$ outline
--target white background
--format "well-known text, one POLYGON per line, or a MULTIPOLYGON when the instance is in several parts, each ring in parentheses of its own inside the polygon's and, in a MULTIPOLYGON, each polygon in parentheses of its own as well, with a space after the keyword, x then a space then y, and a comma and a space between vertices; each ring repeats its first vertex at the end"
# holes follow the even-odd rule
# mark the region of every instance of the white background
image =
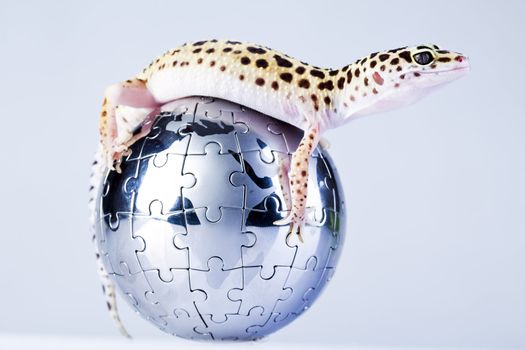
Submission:
MULTIPOLYGON (((88 233, 86 206, 89 168, 97 140, 97 122, 104 86, 131 77, 159 54, 186 41, 223 38, 261 43, 319 66, 339 67, 371 52, 406 45, 433 42, 447 49, 463 52, 471 58, 472 73, 411 107, 358 120, 326 135, 333 145, 330 151, 338 166, 349 212, 348 237, 335 278, 312 309, 288 327, 272 336, 267 342, 282 342, 377 346, 525 347, 525 180, 524 45, 524 4, 517 1, 239 1, 95 1, 77 2, 0 0, 0 100, 1 104, 0 169, 1 266, 0 289, 0 333, 11 334, 9 340, 26 334, 81 337, 118 336, 105 310, 88 233)), ((120 304, 127 327, 141 342, 150 337, 179 345, 184 343, 161 333, 120 304)))

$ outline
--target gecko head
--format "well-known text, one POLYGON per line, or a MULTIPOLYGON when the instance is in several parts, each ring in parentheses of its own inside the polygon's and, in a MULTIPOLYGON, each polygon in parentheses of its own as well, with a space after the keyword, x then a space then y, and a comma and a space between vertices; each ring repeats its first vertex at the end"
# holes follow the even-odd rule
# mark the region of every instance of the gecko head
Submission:
POLYGON ((456 52, 440 49, 437 45, 428 44, 410 47, 406 47, 375 53, 363 58, 348 66, 346 73, 346 81, 342 108, 342 118, 346 121, 365 115, 390 110, 413 103, 439 87, 463 76, 468 72, 470 67, 468 58, 464 55, 456 52))

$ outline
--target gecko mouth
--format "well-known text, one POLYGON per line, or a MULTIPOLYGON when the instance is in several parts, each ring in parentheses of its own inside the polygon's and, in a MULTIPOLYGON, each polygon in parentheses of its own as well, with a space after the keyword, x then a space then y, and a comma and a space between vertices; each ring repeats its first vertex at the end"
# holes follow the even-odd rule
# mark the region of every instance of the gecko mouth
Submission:
POLYGON ((439 74, 457 72, 461 72, 465 71, 465 72, 470 70, 470 66, 469 65, 465 65, 465 66, 458 67, 450 69, 438 71, 422 71, 418 73, 423 74, 439 74))

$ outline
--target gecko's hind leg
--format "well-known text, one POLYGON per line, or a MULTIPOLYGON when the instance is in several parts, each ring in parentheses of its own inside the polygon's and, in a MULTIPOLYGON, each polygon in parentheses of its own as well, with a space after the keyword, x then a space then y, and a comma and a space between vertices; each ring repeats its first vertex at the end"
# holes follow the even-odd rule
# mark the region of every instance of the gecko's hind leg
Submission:
MULTIPOLYGON (((100 120, 100 134, 106 158, 106 164, 110 169, 114 169, 114 164, 119 161, 121 157, 135 140, 133 131, 143 123, 150 115, 152 111, 160 105, 147 88, 146 81, 138 79, 132 79, 121 83, 112 85, 106 89, 100 120), (117 108, 124 110, 117 113, 117 108)), ((151 122, 149 126, 151 129, 151 122)))
POLYGON ((296 234, 302 243, 302 237, 301 233, 304 227, 308 185, 308 179, 309 159, 315 147, 319 141, 319 124, 313 123, 305 132, 303 137, 297 149, 292 155, 291 166, 289 173, 289 181, 291 192, 292 202, 291 211, 287 217, 277 221, 273 224, 280 225, 290 224, 289 234, 296 234))

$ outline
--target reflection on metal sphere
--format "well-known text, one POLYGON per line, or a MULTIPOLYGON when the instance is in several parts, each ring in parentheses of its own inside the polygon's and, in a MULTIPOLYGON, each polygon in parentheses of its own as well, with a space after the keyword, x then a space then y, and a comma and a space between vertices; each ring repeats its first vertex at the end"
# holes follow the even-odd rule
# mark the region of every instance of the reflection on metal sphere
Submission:
POLYGON ((179 100, 164 106, 150 134, 132 146, 131 154, 123 161, 121 174, 111 171, 104 178, 97 209, 97 240, 104 264, 117 287, 132 307, 162 330, 184 338, 246 340, 260 338, 286 325, 310 307, 334 272, 344 238, 345 217, 343 196, 333 163, 325 150, 316 149, 310 161, 307 207, 310 220, 303 233, 304 243, 300 243, 295 236, 287 238, 288 226, 274 226, 274 222, 286 215, 289 205, 286 188, 279 180, 302 136, 302 131, 257 112, 226 101, 195 97, 179 100))

